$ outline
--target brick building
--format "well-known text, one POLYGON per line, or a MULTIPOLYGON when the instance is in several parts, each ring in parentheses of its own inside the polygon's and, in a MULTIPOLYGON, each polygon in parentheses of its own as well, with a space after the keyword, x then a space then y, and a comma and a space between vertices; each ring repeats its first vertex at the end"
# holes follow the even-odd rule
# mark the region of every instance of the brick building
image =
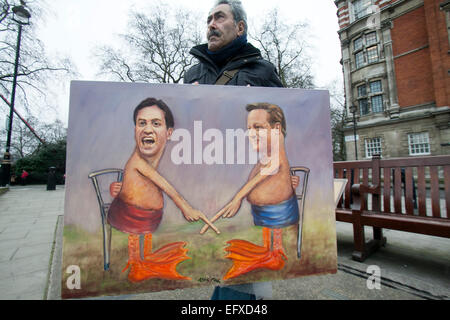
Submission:
POLYGON ((379 153, 385 158, 425 155, 437 155, 450 154, 450 0, 335 0, 340 28, 338 32, 341 43, 346 105, 348 117, 345 131, 347 156, 348 160, 355 159, 355 145, 354 120, 356 123, 356 143, 358 159, 370 158, 372 154, 379 153))

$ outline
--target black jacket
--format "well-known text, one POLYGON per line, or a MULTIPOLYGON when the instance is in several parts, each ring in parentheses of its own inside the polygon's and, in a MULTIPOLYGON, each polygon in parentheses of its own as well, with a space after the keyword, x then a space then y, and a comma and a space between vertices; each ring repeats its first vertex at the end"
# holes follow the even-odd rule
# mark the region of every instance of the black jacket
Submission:
POLYGON ((224 72, 233 70, 239 68, 239 71, 226 85, 244 86, 249 85, 253 86, 272 87, 283 87, 275 68, 271 63, 263 59, 259 50, 252 45, 248 43, 235 57, 229 60, 221 70, 215 65, 206 52, 207 48, 207 44, 203 44, 192 48, 190 53, 198 59, 199 63, 190 68, 185 74, 184 79, 184 83, 193 83, 197 81, 200 84, 215 84, 224 72))

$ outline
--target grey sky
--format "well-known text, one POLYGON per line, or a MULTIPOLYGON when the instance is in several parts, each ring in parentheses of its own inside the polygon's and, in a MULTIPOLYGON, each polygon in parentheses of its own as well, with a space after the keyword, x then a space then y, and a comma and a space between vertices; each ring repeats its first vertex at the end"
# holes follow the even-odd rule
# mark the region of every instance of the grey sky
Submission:
MULTIPOLYGON (((75 80, 99 80, 96 75, 98 71, 92 52, 96 45, 112 43, 118 39, 114 35, 125 32, 130 8, 139 9, 144 8, 154 1, 148 0, 113 1, 105 0, 59 0, 49 2, 50 8, 46 15, 45 24, 39 28, 39 36, 44 43, 49 54, 64 54, 70 57, 78 69, 80 76, 75 80)), ((281 14, 288 21, 300 21, 309 23, 313 36, 310 42, 313 59, 312 69, 317 87, 326 87, 335 80, 342 82, 342 71, 339 62, 341 58, 340 45, 337 32, 338 24, 334 2, 330 0, 320 0, 312 1, 301 0, 294 1, 242 0, 250 21, 255 21, 271 8, 278 6, 281 14)), ((207 13, 215 1, 210 0, 200 0, 192 1, 170 0, 170 2, 193 10, 206 19, 207 13)), ((69 84, 63 87, 59 96, 59 118, 67 124, 69 97, 69 84)))

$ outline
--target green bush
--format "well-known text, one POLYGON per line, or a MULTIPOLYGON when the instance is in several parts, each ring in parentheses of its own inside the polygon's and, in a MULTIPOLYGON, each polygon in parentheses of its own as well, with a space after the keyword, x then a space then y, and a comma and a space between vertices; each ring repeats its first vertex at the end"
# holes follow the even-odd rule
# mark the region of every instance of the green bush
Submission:
POLYGON ((29 175, 27 178, 27 184, 46 184, 50 166, 56 168, 56 174, 57 184, 64 184, 64 179, 66 160, 66 140, 62 140, 55 143, 48 143, 39 147, 32 155, 22 158, 15 163, 13 171, 17 178, 15 183, 20 183, 20 177, 23 170, 27 171, 29 175))

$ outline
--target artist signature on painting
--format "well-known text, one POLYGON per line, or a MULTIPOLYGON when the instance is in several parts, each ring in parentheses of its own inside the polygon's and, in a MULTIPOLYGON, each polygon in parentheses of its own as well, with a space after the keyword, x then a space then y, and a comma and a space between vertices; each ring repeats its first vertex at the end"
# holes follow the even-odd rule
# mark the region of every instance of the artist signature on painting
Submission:
POLYGON ((220 283, 222 282, 218 279, 213 277, 200 277, 198 280, 198 282, 202 282, 200 283, 206 282, 210 283, 212 282, 216 283, 220 283))

